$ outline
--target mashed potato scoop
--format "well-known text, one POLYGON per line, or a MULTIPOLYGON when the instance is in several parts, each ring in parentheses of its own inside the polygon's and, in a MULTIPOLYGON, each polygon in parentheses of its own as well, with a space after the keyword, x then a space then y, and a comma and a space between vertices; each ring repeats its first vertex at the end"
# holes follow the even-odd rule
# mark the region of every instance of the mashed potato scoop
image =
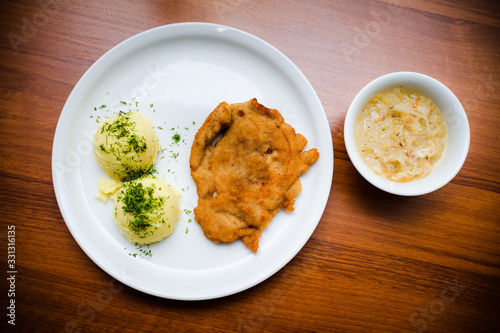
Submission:
POLYGON ((124 180, 134 178, 144 173, 153 166, 160 148, 157 136, 150 120, 144 117, 138 112, 121 112, 101 122, 100 122, 93 142, 94 154, 99 165, 106 174, 118 180, 124 180))
POLYGON ((142 244, 148 244, 161 241, 172 233, 179 219, 181 211, 180 204, 180 193, 173 187, 163 179, 151 176, 130 181, 123 182, 121 188, 112 197, 114 203, 113 212, 115 222, 121 232, 127 239, 133 243, 142 244))

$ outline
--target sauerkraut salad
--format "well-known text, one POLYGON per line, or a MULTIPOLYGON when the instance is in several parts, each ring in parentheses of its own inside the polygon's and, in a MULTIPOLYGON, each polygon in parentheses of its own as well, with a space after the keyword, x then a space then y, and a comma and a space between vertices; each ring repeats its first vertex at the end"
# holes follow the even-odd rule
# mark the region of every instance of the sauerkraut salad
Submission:
POLYGON ((428 175, 437 164, 443 155, 447 144, 447 129, 443 116, 432 100, 421 94, 399 87, 374 95, 367 103, 358 117, 355 130, 355 139, 358 150, 365 164, 377 174, 388 180, 402 182, 419 179, 428 175))

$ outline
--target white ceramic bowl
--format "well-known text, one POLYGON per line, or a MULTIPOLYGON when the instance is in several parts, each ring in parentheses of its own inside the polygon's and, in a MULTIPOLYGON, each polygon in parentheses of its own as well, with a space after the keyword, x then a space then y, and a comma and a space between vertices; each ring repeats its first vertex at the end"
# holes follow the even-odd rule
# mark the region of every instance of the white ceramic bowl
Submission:
POLYGON ((437 190, 449 182, 460 170, 467 156, 470 140, 470 132, 467 117, 463 107, 452 91, 436 79, 423 74, 411 72, 397 72, 384 75, 367 84, 356 96, 352 102, 347 112, 344 125, 344 138, 347 151, 352 162, 360 174, 373 185, 387 192, 399 195, 408 196, 422 195, 437 190), (448 132, 448 142, 446 150, 437 167, 427 176, 414 181, 404 182, 397 182, 384 179, 376 174, 364 163, 357 150, 354 134, 357 117, 364 106, 373 95, 398 86, 420 93, 430 98, 440 110, 446 123, 448 132))

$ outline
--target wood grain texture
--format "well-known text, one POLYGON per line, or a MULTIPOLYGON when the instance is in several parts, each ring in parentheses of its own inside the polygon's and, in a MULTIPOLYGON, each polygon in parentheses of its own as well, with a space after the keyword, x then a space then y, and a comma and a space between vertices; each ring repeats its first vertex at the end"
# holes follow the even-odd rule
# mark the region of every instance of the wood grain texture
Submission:
POLYGON ((500 326, 500 152, 498 145, 500 137, 500 7, 497 1, 395 0, 366 1, 292 0, 149 1, 85 0, 1 1, 0 22, 0 241, 3 275, 0 293, 2 301, 1 327, 15 332, 208 332, 499 332, 500 326), (120 284, 95 265, 78 246, 62 219, 54 194, 51 173, 51 155, 54 132, 65 100, 82 75, 99 57, 120 42, 147 29, 171 23, 193 21, 217 23, 245 30, 276 46, 298 66, 315 87, 327 114, 334 144, 334 177, 329 201, 319 225, 306 245, 288 265, 264 282, 244 292, 213 301, 183 302, 152 297, 120 284), (461 171, 448 185, 429 195, 406 198, 386 194, 369 185, 357 172, 347 156, 343 138, 343 121, 350 102, 365 84, 382 74, 402 70, 421 72, 441 80, 459 97, 467 113, 471 131, 470 153, 461 171), (7 324, 7 226, 16 227, 16 327, 7 324))

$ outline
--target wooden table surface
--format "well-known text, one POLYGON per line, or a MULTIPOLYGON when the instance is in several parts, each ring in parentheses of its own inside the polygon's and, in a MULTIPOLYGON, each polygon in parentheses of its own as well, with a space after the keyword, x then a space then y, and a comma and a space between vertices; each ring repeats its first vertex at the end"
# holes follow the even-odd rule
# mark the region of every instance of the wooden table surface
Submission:
POLYGON ((497 146, 500 138, 500 7, 497 1, 382 0, 353 2, 319 0, 303 1, 221 0, 143 1, 93 0, 2 1, 0 13, 0 140, 0 220, 2 275, 1 327, 20 332, 184 332, 230 331, 260 332, 499 332, 500 326, 500 151, 497 146), (171 300, 145 294, 115 281, 83 252, 66 226, 56 201, 51 174, 51 157, 54 132, 65 101, 82 75, 97 59, 121 41, 150 28, 178 22, 209 22, 234 27, 258 36, 277 47, 297 65, 315 88, 326 112, 334 145, 334 176, 329 200, 318 226, 304 247, 286 266, 265 281, 245 291, 218 299, 192 302, 171 300), (471 138, 469 154, 461 171, 449 184, 431 194, 415 197, 397 197, 376 189, 361 177, 348 158, 343 138, 343 123, 349 104, 359 90, 372 79, 394 71, 414 71, 430 75, 447 85, 463 103, 470 124, 471 138), (15 273, 11 274, 8 264, 15 263, 15 273))

